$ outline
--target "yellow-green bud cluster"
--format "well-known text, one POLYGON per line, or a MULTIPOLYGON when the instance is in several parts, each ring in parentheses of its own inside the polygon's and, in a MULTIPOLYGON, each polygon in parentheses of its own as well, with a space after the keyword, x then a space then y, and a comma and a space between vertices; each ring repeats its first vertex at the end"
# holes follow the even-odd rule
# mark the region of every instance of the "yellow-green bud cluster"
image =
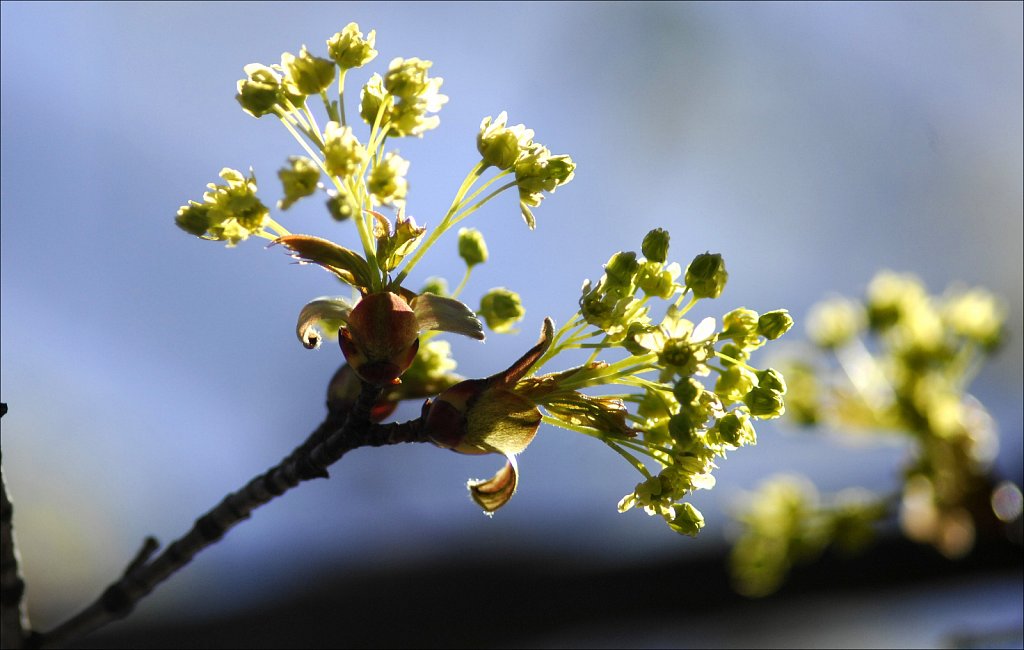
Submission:
POLYGON ((335 78, 335 64, 330 60, 314 56, 303 46, 298 57, 288 52, 282 54, 281 63, 281 68, 284 72, 284 84, 286 93, 292 95, 315 95, 327 89, 335 78))
POLYGON ((339 32, 327 40, 328 53, 332 60, 343 70, 361 67, 375 59, 378 53, 374 48, 376 33, 373 29, 364 37, 357 24, 353 22, 347 25, 339 32))
POLYGON ((660 228, 655 228, 647 233, 644 238, 642 243, 641 250, 643 254, 649 261, 663 263, 667 261, 670 237, 668 231, 660 228))
POLYGON ((261 231, 269 215, 269 210, 256 196, 257 186, 255 177, 252 173, 247 177, 237 170, 226 168, 219 173, 226 183, 222 185, 212 183, 208 185, 209 190, 204 194, 202 203, 192 201, 178 210, 176 224, 185 231, 206 239, 225 241, 232 247, 252 234, 261 231))
POLYGON ((477 148, 486 164, 504 170, 510 169, 531 146, 534 132, 521 124, 510 127, 506 127, 507 113, 503 111, 494 121, 489 115, 482 121, 477 138, 477 148))
POLYGON ((537 144, 533 144, 520 155, 514 166, 516 180, 519 190, 521 212, 527 224, 531 229, 535 227, 535 219, 530 208, 539 206, 543 199, 543 192, 552 193, 559 187, 571 181, 574 175, 575 164, 568 155, 552 155, 547 147, 537 144))
POLYGON ((525 310, 521 302, 519 294, 505 288, 493 288, 482 297, 478 314, 483 317, 488 327, 496 333, 507 333, 525 316, 525 310))
POLYGON ((245 111, 251 115, 258 118, 269 113, 273 113, 284 97, 280 75, 272 69, 264 65, 254 63, 244 66, 243 70, 247 78, 238 81, 236 99, 245 111))
POLYGON ((367 181, 367 187, 375 205, 386 205, 400 207, 405 205, 408 189, 408 183, 406 177, 410 163, 393 152, 389 152, 372 168, 367 181))
POLYGON ((696 298, 718 298, 724 289, 728 276, 722 256, 718 254, 704 253, 695 257, 686 270, 685 283, 696 298))
POLYGON ((415 58, 396 58, 391 61, 385 75, 374 74, 363 88, 360 107, 360 115, 368 124, 373 125, 381 113, 381 127, 386 128, 389 135, 394 137, 411 136, 421 137, 424 133, 437 127, 441 120, 436 114, 449 99, 439 91, 444 79, 437 77, 429 77, 428 72, 432 66, 432 62, 415 58))
POLYGON ((482 233, 478 229, 461 228, 458 233, 458 252, 460 256, 466 264, 470 268, 487 261, 488 257, 488 250, 482 233))
POLYGON ((294 156, 289 158, 290 167, 279 169, 278 176, 283 185, 284 198, 279 201, 278 206, 281 210, 286 210, 297 201, 302 198, 311 195, 316 191, 320 176, 320 170, 316 163, 308 158, 300 156, 294 156))
POLYGON ((333 176, 344 178, 352 175, 366 162, 368 155, 364 147, 355 136, 351 127, 341 125, 337 122, 331 121, 325 126, 323 151, 325 168, 333 176))
POLYGON ((448 296, 450 293, 448 283, 444 278, 438 277, 430 277, 425 282, 419 293, 431 293, 440 296, 448 296))
POLYGON ((573 340, 584 341, 602 335, 600 342, 580 344, 584 348, 608 349, 621 348, 631 356, 611 364, 594 363, 569 374, 553 376, 551 380, 573 388, 614 383, 628 391, 625 401, 638 405, 629 425, 634 436, 623 441, 621 433, 598 429, 597 435, 624 453, 642 452, 660 464, 660 473, 646 478, 619 503, 620 510, 641 506, 648 514, 662 516, 673 530, 693 535, 704 521, 692 504, 680 502, 694 490, 712 487, 714 462, 729 451, 756 443, 754 420, 776 418, 784 413, 786 385, 781 373, 773 369, 760 370, 748 364, 751 353, 784 334, 793 324, 786 310, 772 310, 763 315, 744 307, 727 312, 719 330, 713 317, 695 323, 685 316, 699 299, 720 296, 727 276, 721 255, 708 253, 696 256, 689 268, 685 284, 679 284, 680 265, 667 263, 669 233, 657 228, 643 239, 644 258, 633 252, 618 252, 610 258, 598 283, 585 282, 580 302, 580 318, 575 324, 597 328, 591 333, 578 333, 573 340), (669 302, 661 323, 651 320, 654 298, 669 302), (701 378, 716 374, 713 384, 701 378))
POLYGON ((355 214, 354 201, 348 193, 344 191, 339 192, 334 189, 327 190, 328 198, 326 202, 326 206, 331 217, 339 222, 348 220, 355 214))

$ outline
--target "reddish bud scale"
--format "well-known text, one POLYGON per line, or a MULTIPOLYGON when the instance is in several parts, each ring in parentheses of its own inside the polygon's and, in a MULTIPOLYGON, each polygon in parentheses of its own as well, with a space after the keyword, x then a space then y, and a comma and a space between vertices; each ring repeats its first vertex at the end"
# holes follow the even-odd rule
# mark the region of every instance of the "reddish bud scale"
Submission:
POLYGON ((478 400, 488 386, 487 380, 466 380, 449 388, 433 401, 428 400, 424 405, 424 427, 427 435, 436 445, 465 453, 486 453, 474 448, 468 448, 461 444, 466 436, 468 424, 467 415, 471 406, 478 400))
POLYGON ((340 331, 339 342, 346 359, 360 377, 369 382, 380 385, 394 383, 412 364, 418 349, 418 323, 415 315, 404 298, 386 291, 365 296, 353 309, 349 317, 348 326, 340 331))

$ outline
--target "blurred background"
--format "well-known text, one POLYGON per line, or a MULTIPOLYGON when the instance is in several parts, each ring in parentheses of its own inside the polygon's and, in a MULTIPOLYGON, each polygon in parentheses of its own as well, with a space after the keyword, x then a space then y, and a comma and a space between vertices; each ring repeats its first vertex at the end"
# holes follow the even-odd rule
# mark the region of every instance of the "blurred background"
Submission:
MULTIPOLYGON (((635 249, 653 226, 672 231, 671 257, 684 264, 704 250, 723 253, 731 274, 728 288, 699 318, 744 306, 760 311, 786 307, 800 323, 811 304, 833 293, 858 295, 879 268, 915 272, 935 294, 954 282, 988 287, 1009 306, 1009 342, 971 386, 1002 430, 998 472, 1021 482, 1022 453, 1022 3, 795 4, 551 3, 2 3, 2 175, 0 396, 11 408, 3 420, 4 476, 13 499, 33 622, 44 630, 90 601, 120 572, 148 533, 168 543, 224 495, 281 458, 322 420, 325 385, 342 358, 334 344, 307 352, 293 336, 296 313, 310 298, 339 291, 330 276, 252 240, 231 249, 187 235, 173 225, 177 207, 200 196, 222 167, 253 168, 268 206, 281 196, 276 172, 299 147, 277 122, 246 116, 233 98, 247 63, 276 63, 283 51, 326 54, 325 40, 350 21, 377 32, 378 60, 348 75, 349 115, 363 82, 396 56, 430 58, 450 100, 427 137, 391 141, 411 165, 409 213, 428 226, 438 223, 464 175, 478 159, 474 141, 482 117, 506 110, 555 152, 573 156, 577 177, 536 209, 538 229, 527 231, 512 195, 501 195, 466 223, 483 231, 492 252, 463 295, 471 302, 494 285, 520 291, 528 312, 519 336, 490 335, 486 343, 451 341, 462 375, 487 376, 532 345, 544 315, 561 322, 575 311, 580 288, 616 250, 635 249)), ((964 632, 1021 628, 1020 561, 951 579, 930 548, 900 546, 884 561, 865 560, 861 568, 924 562, 916 577, 932 582, 849 591, 837 580, 818 580, 828 599, 795 588, 765 605, 721 597, 732 609, 699 608, 703 594, 725 594, 724 576, 696 571, 726 550, 731 503, 771 473, 803 471, 824 491, 857 485, 893 489, 906 448, 851 446, 764 423, 757 448, 732 453, 717 472, 718 487, 693 499, 708 521, 698 539, 682 538, 638 511, 618 515, 615 505, 638 481, 634 470, 594 440, 546 427, 520 459, 521 488, 510 504, 490 520, 467 498, 464 481, 493 474, 499 457, 464 457, 427 446, 358 450, 335 466, 330 480, 309 483, 268 505, 154 593, 104 640, 161 625, 194 631, 197 645, 215 645, 224 622, 258 614, 289 629, 283 603, 325 603, 309 594, 345 592, 345 604, 325 612, 336 637, 294 639, 292 645, 562 645, 944 645, 964 632), (399 635, 411 609, 435 622, 428 637, 399 635), (502 613, 528 609, 541 585, 537 625, 522 627, 502 613), (563 617, 568 601, 589 603, 584 617, 563 617)), ((333 223, 311 199, 278 217, 288 229, 355 241, 352 225, 333 223)), ((462 271, 452 236, 423 260, 412 286, 433 274, 457 283, 462 271)))

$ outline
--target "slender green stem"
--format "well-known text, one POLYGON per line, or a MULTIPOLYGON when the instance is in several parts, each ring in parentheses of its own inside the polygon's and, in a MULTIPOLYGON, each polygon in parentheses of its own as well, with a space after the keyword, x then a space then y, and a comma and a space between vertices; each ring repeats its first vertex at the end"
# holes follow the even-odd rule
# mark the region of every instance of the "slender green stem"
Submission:
POLYGON ((650 479, 652 475, 643 463, 633 455, 623 449, 617 444, 609 440, 605 439, 604 442, 617 453, 623 457, 647 479, 650 479))
POLYGON ((516 186, 516 181, 512 181, 493 191, 484 198, 461 212, 456 216, 452 218, 449 227, 454 226, 469 216, 480 208, 490 200, 507 189, 516 186))
POLYGON ((383 157, 385 145, 388 138, 388 134, 386 131, 383 136, 380 138, 378 146, 374 153, 374 165, 378 164, 383 157))
POLYGON ((368 219, 372 218, 365 211, 372 209, 369 198, 369 194, 365 190, 365 177, 370 164, 376 157, 376 151, 379 144, 386 137, 388 129, 382 129, 385 112, 393 101, 389 94, 378 108, 369 136, 366 147, 369 154, 359 171, 360 186, 359 201, 364 207, 358 216, 362 224, 362 231, 369 231, 368 219))
POLYGON ((663 446, 639 441, 634 439, 626 439, 624 440, 616 440, 617 444, 628 446, 635 451, 642 453, 663 464, 665 463, 655 456, 652 452, 658 452, 670 457, 673 455, 673 450, 663 446))
POLYGON ((510 174, 513 170, 506 170, 500 172, 488 180, 476 190, 462 201, 461 203, 468 203, 473 201, 478 196, 495 182, 501 178, 510 174))
POLYGON ((287 109, 285 112, 295 120, 299 127, 308 133, 311 127, 298 108, 291 101, 286 98, 285 101, 287 105, 287 109))
POLYGON ((322 132, 319 127, 312 112, 308 107, 308 103, 304 102, 302 108, 302 109, 307 116, 311 125, 311 131, 316 137, 312 140, 322 148, 324 144, 322 132))
POLYGON ((278 113, 279 117, 284 125, 304 149, 310 157, 327 176, 332 177, 326 168, 324 163, 319 154, 314 151, 310 145, 295 128, 285 117, 282 113, 278 113))
MULTIPOLYGON (((379 266, 377 262, 375 243, 365 217, 365 213, 361 208, 358 214, 352 217, 356 225, 358 234, 363 247, 365 257, 372 267, 379 270, 379 266)), ((363 200, 362 186, 356 186, 352 178, 346 178, 344 185, 340 179, 332 176, 332 180, 339 191, 354 197, 357 206, 362 207, 363 200)), ((380 273, 372 273, 372 290, 377 290, 381 288, 382 284, 380 273)))
POLYGON ((291 233, 274 219, 268 216, 266 219, 266 225, 270 227, 280 237, 290 235, 291 233))
POLYGON ((451 298, 457 299, 466 285, 468 281, 471 274, 472 267, 468 265, 460 282, 455 289, 451 294, 451 298))
POLYGON ((344 100, 344 87, 347 69, 341 69, 338 78, 338 112, 340 115, 340 122, 342 126, 347 125, 344 100))
POLYGON ((573 425, 548 415, 542 415, 542 422, 554 426, 586 435, 598 439, 606 444, 626 459, 633 466, 647 478, 651 478, 651 475, 643 463, 634 456, 620 447, 618 443, 625 442, 620 440, 613 441, 600 431, 586 427, 573 425))
POLYGON ((252 235, 253 234, 261 238, 266 239, 270 241, 276 241, 279 237, 279 236, 271 234, 264 230, 258 230, 256 231, 252 231, 252 235))
POLYGON ((482 160, 473 167, 464 179, 446 215, 438 226, 433 230, 428 238, 406 262, 403 268, 394 280, 394 284, 400 285, 419 261, 437 240, 450 226, 450 220, 460 204, 464 195, 486 169, 486 163, 482 160))
POLYGON ((320 92, 320 96, 323 102, 329 121, 340 122, 339 118, 337 114, 337 110, 335 105, 333 105, 327 94, 326 89, 325 89, 320 92))
MULTIPOLYGON (((698 299, 696 296, 691 294, 690 300, 687 303, 679 312, 680 315, 685 315, 696 303, 698 299)), ((675 305, 677 309, 682 302, 686 295, 685 289, 684 292, 680 294, 679 298, 676 300, 675 305)))

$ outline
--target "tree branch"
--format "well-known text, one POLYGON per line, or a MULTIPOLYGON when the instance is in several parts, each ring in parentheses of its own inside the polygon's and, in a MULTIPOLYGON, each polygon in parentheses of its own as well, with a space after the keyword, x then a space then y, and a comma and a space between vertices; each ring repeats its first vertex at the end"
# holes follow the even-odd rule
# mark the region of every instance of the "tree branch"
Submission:
POLYGON ((38 637, 36 646, 46 648, 59 647, 82 637, 111 622, 127 616, 139 601, 161 583, 190 562, 197 553, 221 539, 227 531, 250 516, 252 511, 304 481, 328 476, 327 468, 349 451, 361 447, 426 441, 419 419, 397 424, 378 425, 371 422, 370 411, 382 393, 382 387, 363 382, 358 398, 342 412, 332 408, 323 423, 300 445, 277 465, 251 480, 241 489, 228 495, 217 505, 199 518, 186 534, 166 547, 154 560, 148 560, 156 549, 156 540, 150 537, 119 579, 113 583, 91 604, 55 629, 38 637))

